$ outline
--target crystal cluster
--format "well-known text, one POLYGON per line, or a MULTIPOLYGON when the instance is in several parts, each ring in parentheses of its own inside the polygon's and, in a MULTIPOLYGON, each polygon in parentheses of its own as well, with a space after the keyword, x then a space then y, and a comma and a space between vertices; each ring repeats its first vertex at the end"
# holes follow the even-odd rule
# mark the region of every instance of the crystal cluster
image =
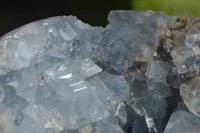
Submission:
POLYGON ((101 27, 93 27, 82 22, 75 17, 71 16, 60 16, 37 21, 26 25, 12 31, 0 38, 0 133, 164 133, 200 133, 200 127, 200 35, 200 20, 193 17, 186 17, 168 16, 164 13, 158 12, 140 10, 136 11, 111 11, 108 17, 109 24, 105 28, 101 27))

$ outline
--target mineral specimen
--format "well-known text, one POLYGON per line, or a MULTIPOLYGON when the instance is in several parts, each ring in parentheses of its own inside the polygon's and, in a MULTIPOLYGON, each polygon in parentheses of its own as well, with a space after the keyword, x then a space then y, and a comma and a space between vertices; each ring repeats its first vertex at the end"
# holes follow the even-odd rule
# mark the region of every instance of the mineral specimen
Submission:
POLYGON ((76 17, 68 16, 53 17, 28 24, 10 32, 0 38, 0 133, 126 133, 178 133, 199 132, 200 120, 200 66, 200 20, 193 17, 186 17, 168 16, 163 13, 144 10, 139 10, 135 11, 111 11, 108 17, 109 24, 105 28, 101 27, 93 27, 80 21, 76 17))

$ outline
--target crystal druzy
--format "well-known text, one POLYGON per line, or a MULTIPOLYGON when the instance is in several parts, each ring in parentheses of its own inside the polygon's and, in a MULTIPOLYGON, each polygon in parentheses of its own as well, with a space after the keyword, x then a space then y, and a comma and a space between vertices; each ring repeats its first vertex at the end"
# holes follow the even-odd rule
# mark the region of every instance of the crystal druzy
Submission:
POLYGON ((93 27, 83 22, 72 16, 60 16, 37 21, 18 28, 8 33, 0 38, 0 133, 132 133, 199 133, 200 129, 200 46, 200 20, 193 17, 187 17, 167 16, 165 13, 141 10, 136 11, 111 11, 108 17, 109 24, 105 27, 93 27))

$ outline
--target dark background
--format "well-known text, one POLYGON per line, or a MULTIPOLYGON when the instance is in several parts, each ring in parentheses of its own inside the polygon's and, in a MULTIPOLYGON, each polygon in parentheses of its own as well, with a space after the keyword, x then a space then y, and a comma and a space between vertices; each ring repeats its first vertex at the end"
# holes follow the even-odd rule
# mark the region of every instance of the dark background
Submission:
POLYGON ((129 0, 47 0, 49 1, 41 0, 0 0, 0 36, 18 27, 30 22, 54 16, 65 15, 72 15, 76 16, 83 21, 89 23, 90 25, 97 26, 105 26, 107 23, 107 16, 110 10, 118 10, 122 9, 127 10, 131 9, 129 0))

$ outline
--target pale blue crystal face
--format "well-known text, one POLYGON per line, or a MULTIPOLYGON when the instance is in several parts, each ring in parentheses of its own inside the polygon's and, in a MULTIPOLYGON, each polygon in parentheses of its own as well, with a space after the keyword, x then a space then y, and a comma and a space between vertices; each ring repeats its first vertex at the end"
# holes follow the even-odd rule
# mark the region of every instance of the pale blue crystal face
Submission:
POLYGON ((94 50, 96 55, 102 59, 104 61, 110 65, 115 69, 120 72, 123 73, 127 70, 126 69, 132 66, 132 62, 133 56, 129 48, 128 47, 127 42, 114 31, 111 29, 107 29, 109 30, 104 31, 102 40, 99 43, 95 48, 94 50), (111 49, 113 50, 110 50, 111 49))
POLYGON ((110 92, 111 96, 111 98, 121 101, 126 101, 129 96, 129 88, 124 77, 122 76, 118 76, 110 74, 106 72, 102 72, 104 73, 99 74, 99 78, 104 82, 105 86, 107 86, 110 92))
POLYGON ((187 60, 191 60, 192 61, 192 57, 193 59, 195 55, 191 48, 186 47, 188 46, 183 45, 173 49, 171 53, 171 55, 173 59, 173 61, 176 66, 178 73, 184 73, 189 72, 189 70, 190 66, 194 63, 193 62, 187 62, 187 60))
POLYGON ((111 29, 117 33, 122 37, 123 37, 127 45, 136 61, 144 61, 142 62, 148 61, 152 59, 157 46, 158 46, 158 42, 157 25, 155 17, 155 13, 151 11, 114 11, 109 14, 108 19, 109 20, 111 29))
POLYGON ((88 58, 89 59, 82 60, 81 63, 81 74, 85 77, 89 77, 93 75, 102 71, 102 69, 95 64, 88 58))
POLYGON ((180 86, 180 95, 181 95, 183 100, 190 111, 191 112, 197 115, 198 116, 200 116, 200 77, 198 76, 186 82, 180 86))
POLYGON ((166 80, 167 75, 168 73, 169 65, 166 63, 158 61, 155 61, 153 60, 148 67, 148 68, 146 73, 148 78, 156 82, 165 82, 166 80))
POLYGON ((165 133, 188 133, 190 132, 195 133, 199 133, 200 127, 199 129, 200 125, 200 118, 188 112, 184 111, 178 111, 172 114, 170 119, 168 123, 164 132, 165 133))

